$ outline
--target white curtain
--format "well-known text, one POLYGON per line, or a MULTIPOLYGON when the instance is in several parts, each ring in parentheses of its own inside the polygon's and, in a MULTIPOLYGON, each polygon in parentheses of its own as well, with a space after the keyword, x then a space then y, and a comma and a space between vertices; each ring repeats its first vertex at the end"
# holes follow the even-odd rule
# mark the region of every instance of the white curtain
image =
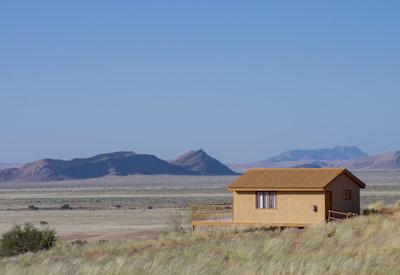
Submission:
POLYGON ((263 192, 257 192, 257 208, 263 208, 263 192))

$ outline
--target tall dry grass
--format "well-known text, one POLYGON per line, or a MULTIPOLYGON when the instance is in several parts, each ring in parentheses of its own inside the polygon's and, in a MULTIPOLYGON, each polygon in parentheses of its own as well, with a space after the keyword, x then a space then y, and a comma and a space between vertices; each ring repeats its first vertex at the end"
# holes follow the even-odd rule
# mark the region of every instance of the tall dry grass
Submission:
POLYGON ((82 247, 74 247, 68 244, 63 244, 49 251, 33 254, 26 254, 16 257, 0 259, 1 274, 161 274, 280 274, 343 274, 357 274, 361 273, 384 274, 400 273, 400 212, 395 212, 391 215, 374 214, 367 216, 362 216, 341 222, 337 222, 311 227, 303 230, 293 229, 271 231, 265 230, 240 230, 200 231, 193 233, 174 232, 161 235, 154 239, 116 244, 89 245, 82 247))

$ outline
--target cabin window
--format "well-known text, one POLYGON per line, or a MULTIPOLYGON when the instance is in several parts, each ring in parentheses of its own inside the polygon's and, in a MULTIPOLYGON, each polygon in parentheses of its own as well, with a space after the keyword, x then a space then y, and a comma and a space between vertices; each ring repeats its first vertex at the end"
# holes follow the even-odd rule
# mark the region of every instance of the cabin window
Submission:
POLYGON ((343 200, 350 200, 351 198, 351 190, 342 190, 342 196, 343 200))
POLYGON ((256 208, 259 209, 275 209, 276 207, 276 192, 256 192, 256 208))

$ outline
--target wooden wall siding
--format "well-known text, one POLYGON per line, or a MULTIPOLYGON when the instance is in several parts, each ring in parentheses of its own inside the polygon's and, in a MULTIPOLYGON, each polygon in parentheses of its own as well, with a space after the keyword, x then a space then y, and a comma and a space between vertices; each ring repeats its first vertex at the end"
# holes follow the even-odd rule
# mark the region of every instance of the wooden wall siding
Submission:
POLYGON ((274 224, 292 224, 296 223, 303 224, 315 224, 325 222, 325 201, 323 192, 277 192, 276 209, 256 209, 256 197, 255 192, 246 192, 234 191, 234 222, 252 222, 274 224), (312 209, 315 204, 318 209, 317 213, 312 209))
POLYGON ((343 212, 350 212, 360 214, 360 190, 359 186, 346 175, 342 174, 331 183, 325 188, 328 191, 332 191, 332 210, 343 212), (343 200, 342 195, 342 190, 351 190, 351 200, 343 200))

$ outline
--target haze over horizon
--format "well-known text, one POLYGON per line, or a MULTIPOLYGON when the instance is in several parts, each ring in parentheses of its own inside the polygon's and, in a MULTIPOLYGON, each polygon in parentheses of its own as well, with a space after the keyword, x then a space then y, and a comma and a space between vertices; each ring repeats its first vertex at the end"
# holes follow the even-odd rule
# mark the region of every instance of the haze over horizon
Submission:
POLYGON ((354 145, 371 155, 400 148, 398 120, 400 56, 400 20, 398 13, 400 3, 391 0, 383 3, 349 1, 325 3, 318 1, 285 4, 260 2, 256 5, 228 1, 192 3, 184 1, 143 3, 94 1, 56 3, 52 1, 27 2, 3 1, 0 7, 0 35, 0 98, 1 106, 0 163, 23 163, 44 158, 69 159, 122 150, 153 154, 163 159, 173 159, 189 150, 200 148, 221 161, 241 163, 261 160, 290 149, 313 149, 343 145, 354 145))

